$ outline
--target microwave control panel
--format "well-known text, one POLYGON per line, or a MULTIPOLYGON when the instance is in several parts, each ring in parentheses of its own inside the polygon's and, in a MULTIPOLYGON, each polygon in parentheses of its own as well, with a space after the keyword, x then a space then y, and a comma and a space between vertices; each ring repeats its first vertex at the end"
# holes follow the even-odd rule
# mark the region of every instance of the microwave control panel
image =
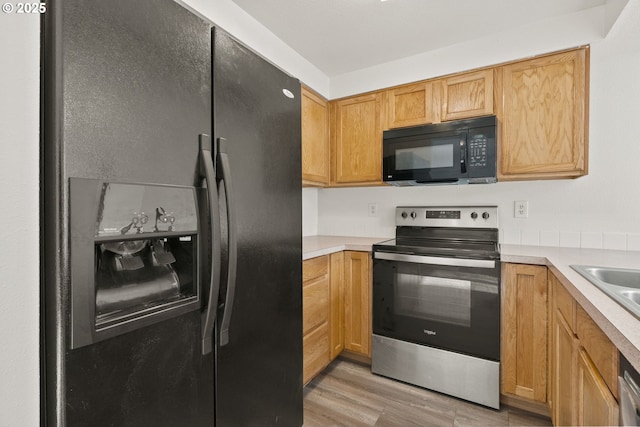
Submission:
POLYGON ((468 144, 469 156, 469 167, 487 167, 487 161, 488 139, 484 134, 477 134, 470 137, 468 144))

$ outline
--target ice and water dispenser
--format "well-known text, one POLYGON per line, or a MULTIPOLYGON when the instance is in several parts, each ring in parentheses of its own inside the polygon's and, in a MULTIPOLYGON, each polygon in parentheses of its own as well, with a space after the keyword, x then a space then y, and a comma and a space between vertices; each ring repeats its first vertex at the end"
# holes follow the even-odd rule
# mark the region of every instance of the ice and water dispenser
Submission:
POLYGON ((71 348, 81 347, 200 308, 199 261, 201 254, 197 188, 165 185, 108 182, 98 180, 73 178, 70 182, 71 274, 71 348))

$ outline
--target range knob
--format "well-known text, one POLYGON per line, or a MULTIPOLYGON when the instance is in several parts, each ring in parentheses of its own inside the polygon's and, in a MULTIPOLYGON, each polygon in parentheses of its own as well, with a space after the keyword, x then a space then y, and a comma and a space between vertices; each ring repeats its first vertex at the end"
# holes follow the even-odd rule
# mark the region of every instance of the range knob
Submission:
POLYGON ((482 215, 482 218, 486 220, 489 219, 490 215, 488 212, 484 212, 482 215))
POLYGON ((476 213, 475 211, 471 213, 471 218, 475 220, 476 218, 477 220, 478 216, 477 211, 476 213))
POLYGON ((414 211, 412 211, 410 215, 412 219, 415 219, 417 217, 417 213, 414 211))
POLYGON ((408 216, 407 212, 405 211, 404 210, 401 214, 401 217, 404 219, 406 219, 408 216))

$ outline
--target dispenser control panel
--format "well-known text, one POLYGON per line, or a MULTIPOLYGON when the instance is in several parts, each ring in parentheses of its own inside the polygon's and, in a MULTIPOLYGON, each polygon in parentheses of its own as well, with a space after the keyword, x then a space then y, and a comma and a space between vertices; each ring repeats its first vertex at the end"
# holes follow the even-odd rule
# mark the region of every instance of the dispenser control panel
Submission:
POLYGON ((161 232, 195 233, 198 227, 196 201, 194 189, 189 187, 137 184, 112 183, 108 182, 103 184, 100 205, 99 216, 97 222, 96 237, 127 236, 161 232))

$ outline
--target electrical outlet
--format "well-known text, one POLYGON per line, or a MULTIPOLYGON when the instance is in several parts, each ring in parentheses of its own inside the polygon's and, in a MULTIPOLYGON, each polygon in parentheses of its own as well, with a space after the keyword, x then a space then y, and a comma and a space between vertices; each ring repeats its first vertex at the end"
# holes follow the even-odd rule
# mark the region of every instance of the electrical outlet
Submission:
POLYGON ((368 215, 369 217, 373 217, 377 216, 377 204, 375 203, 369 203, 368 206, 368 215))
POLYGON ((526 201, 515 201, 514 204, 514 217, 517 218, 527 218, 528 216, 528 201, 524 200, 526 201))

